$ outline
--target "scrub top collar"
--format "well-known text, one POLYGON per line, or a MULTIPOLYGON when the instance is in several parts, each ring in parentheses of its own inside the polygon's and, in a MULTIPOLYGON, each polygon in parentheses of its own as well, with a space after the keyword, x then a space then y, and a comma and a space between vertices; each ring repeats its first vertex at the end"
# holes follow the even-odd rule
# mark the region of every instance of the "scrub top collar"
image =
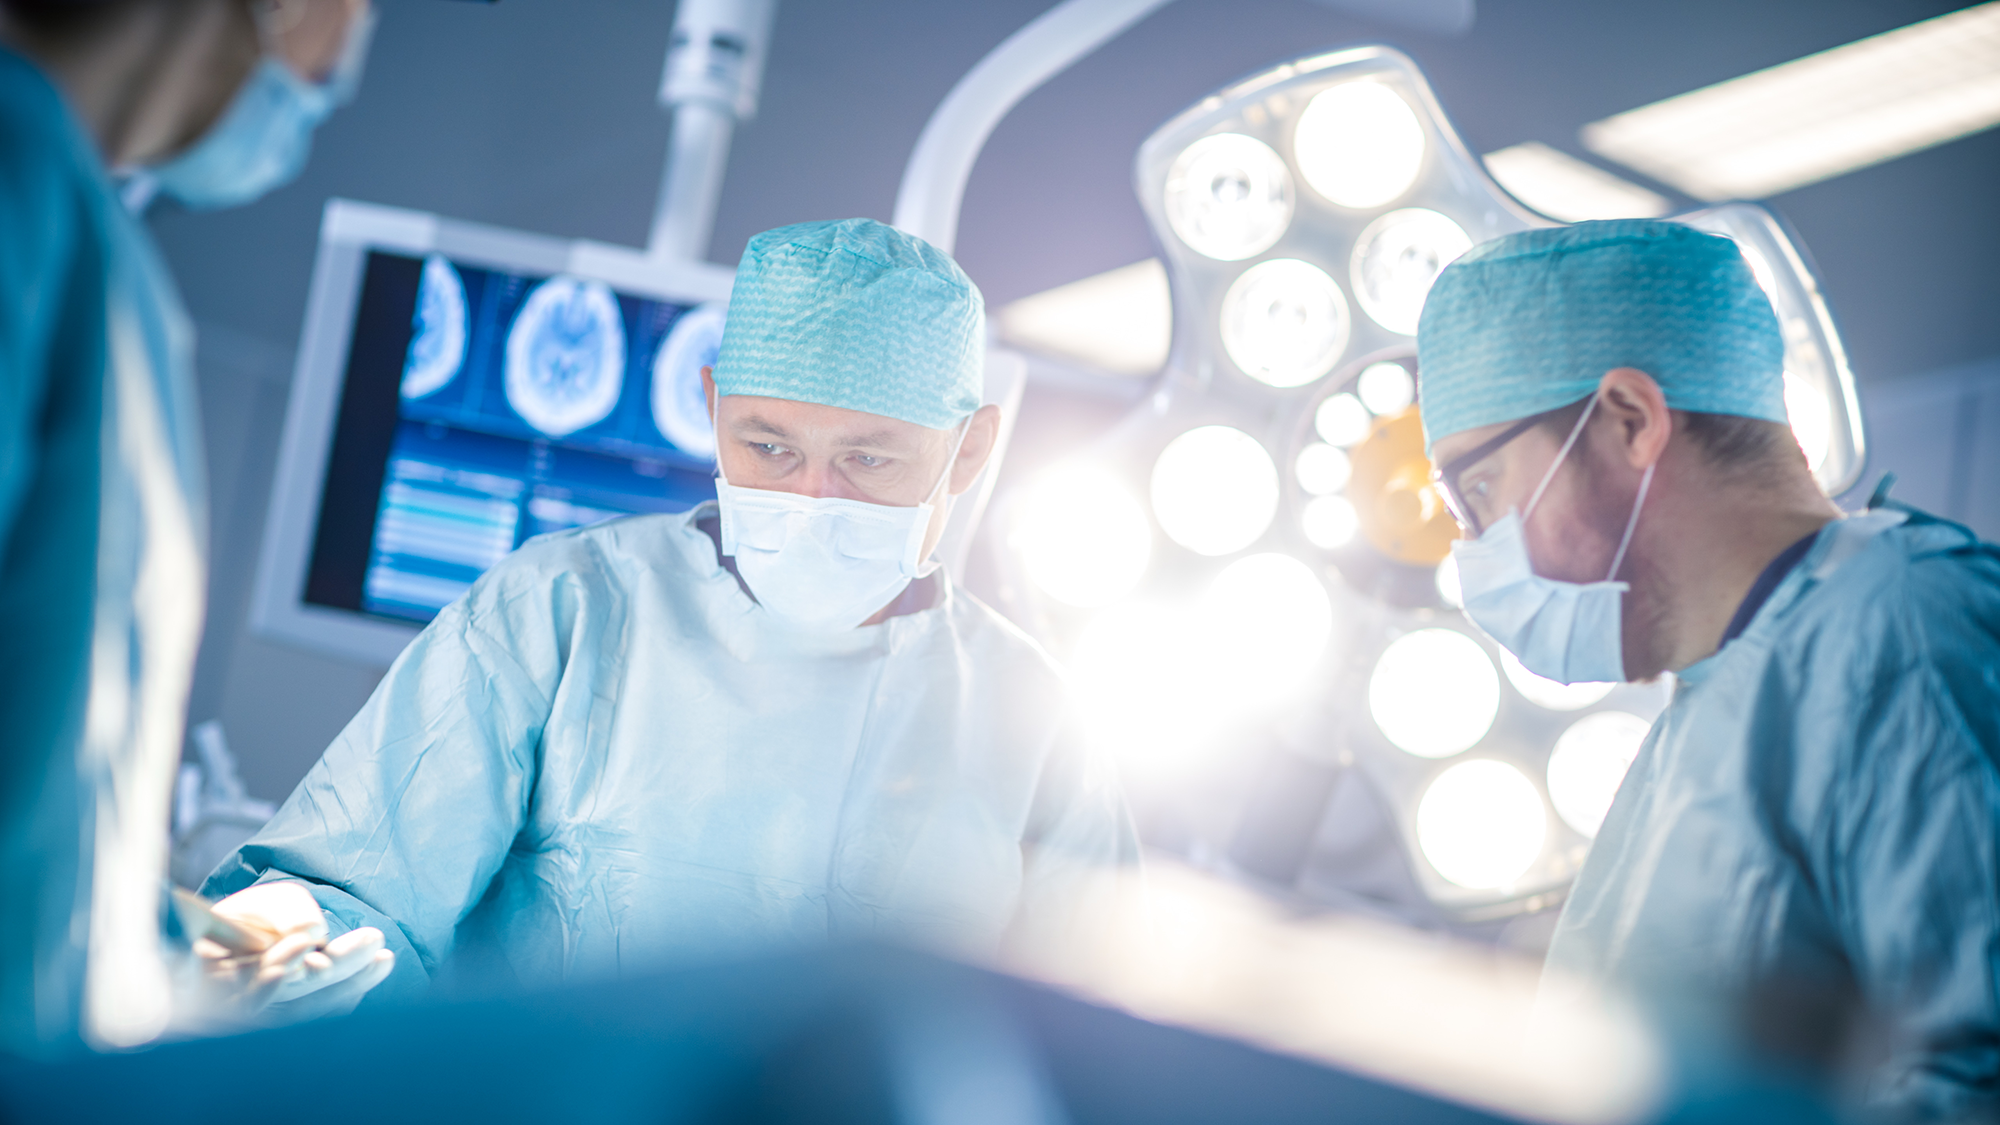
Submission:
MULTIPOLYGON (((1707 681, 1734 650, 1762 645, 1734 645, 1732 641, 1766 641, 1790 606, 1881 533, 1908 520, 1907 512, 1885 509, 1874 509, 1831 521, 1818 531, 1787 550, 1767 568, 1766 575, 1803 544, 1806 548, 1790 565, 1789 571, 1773 583, 1761 605, 1752 607, 1747 621, 1717 652, 1675 673, 1677 695, 1681 685, 1692 687, 1707 681)), ((1766 576, 1761 576, 1752 589, 1753 596, 1766 576)), ((1731 629, 1737 631, 1737 623, 1732 620, 1731 629)))

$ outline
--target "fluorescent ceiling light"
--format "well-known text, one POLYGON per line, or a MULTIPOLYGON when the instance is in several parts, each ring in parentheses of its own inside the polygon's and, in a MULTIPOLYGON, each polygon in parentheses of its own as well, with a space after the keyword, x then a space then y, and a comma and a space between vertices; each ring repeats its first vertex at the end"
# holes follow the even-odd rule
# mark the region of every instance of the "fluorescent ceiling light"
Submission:
POLYGON ((1023 350, 1065 358, 1111 374, 1138 376, 1155 374, 1165 365, 1171 338, 1171 300, 1164 268, 1156 257, 1096 275, 1016 300, 999 310, 996 319, 1001 340, 1023 350))
POLYGON ((1707 201, 1762 198, 1935 146, 2000 124, 2000 2, 1988 2, 1648 105, 1583 127, 1585 147, 1707 201))
POLYGON ((1482 158, 1491 176, 1514 197, 1548 217, 1568 222, 1601 219, 1656 217, 1666 214, 1673 206, 1667 198, 1538 142, 1527 142, 1489 153, 1482 158))

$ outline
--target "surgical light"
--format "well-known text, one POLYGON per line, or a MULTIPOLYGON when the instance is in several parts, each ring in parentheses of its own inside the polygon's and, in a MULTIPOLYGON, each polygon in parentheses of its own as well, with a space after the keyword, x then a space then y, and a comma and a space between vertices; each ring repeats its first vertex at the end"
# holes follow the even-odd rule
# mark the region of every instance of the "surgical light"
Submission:
POLYGON ((1203 649, 1211 666, 1211 690, 1225 690, 1235 697, 1267 695, 1298 683, 1310 673, 1327 645, 1333 626, 1332 605, 1325 585, 1306 564, 1285 553, 1262 553, 1236 560, 1219 573, 1208 588, 1201 605, 1203 649))
POLYGON ((1408 370, 1401 364, 1390 362, 1379 362, 1366 367, 1357 380, 1356 388, 1359 398, 1369 411, 1377 415, 1393 415, 1411 406, 1415 400, 1415 384, 1408 370))
POLYGON ((1345 546, 1352 541, 1359 527, 1358 513, 1351 501, 1341 496, 1320 496, 1308 502, 1301 513, 1301 527, 1308 540, 1320 548, 1332 550, 1345 546))
POLYGON ((1351 463, 1345 451, 1323 442, 1311 442, 1301 450, 1294 462, 1295 476, 1301 488, 1310 495, 1321 496, 1339 492, 1348 482, 1351 472, 1351 463))
POLYGON ((1378 660, 1369 683, 1369 709, 1378 727, 1390 742, 1406 752, 1424 758, 1448 758, 1477 744, 1490 731, 1499 707, 1499 677, 1484 650, 1464 633, 1434 626, 1413 631, 1392 642, 1378 660))
POLYGON ((1580 718, 1559 737, 1546 767, 1549 796, 1559 816, 1574 830, 1587 837, 1595 837, 1630 766, 1652 725, 1644 719, 1622 711, 1601 711, 1580 718))
POLYGON ((1784 376, 1784 398, 1790 426, 1812 472, 1818 474, 1832 449, 1832 423, 1827 396, 1810 382, 1788 371, 1784 376))
POLYGON ((1233 261, 1249 258, 1271 247, 1289 226, 1293 211, 1293 195, 1290 175, 1283 160, 1268 145, 1237 132, 1207 136, 1190 145, 1174 162, 1165 186, 1165 210, 1173 230, 1187 246, 1212 259, 1233 261))
POLYGON ((1319 405, 1314 416, 1314 429, 1322 440, 1336 446, 1352 446, 1368 437, 1372 422, 1370 411, 1356 395, 1345 391, 1329 397, 1319 405))
POLYGON ((1379 81, 1361 79, 1339 83, 1314 96, 1299 118, 1294 135, 1294 155, 1304 180, 1320 195, 1336 205, 1354 210, 1383 206, 1408 192, 1422 169, 1427 146, 1424 127, 1404 98, 1379 81))
POLYGON ((1488 890, 1508 887, 1528 871, 1542 851, 1547 829, 1546 807, 1531 780, 1515 767, 1497 760, 1481 759, 1455 764, 1434 779, 1419 802, 1417 813, 1417 840, 1426 860, 1444 878, 1467 889, 1488 890))
POLYGON ((1153 465, 1150 490, 1154 513, 1163 530, 1175 542, 1199 554, 1213 556, 1231 554, 1248 546, 1264 533, 1275 514, 1279 498, 1279 476, 1270 455, 1255 438, 1230 426, 1210 425, 1188 430, 1169 443, 1153 465))
POLYGON ((1295 387, 1311 382, 1329 371, 1347 346, 1350 329, 1347 301, 1331 277, 1316 266, 1296 259, 1273 259, 1249 268, 1230 286, 1222 301, 1219 328, 1225 351, 1240 370, 1256 380, 1275 387, 1295 387))
POLYGON ((1217 695, 1201 682, 1200 653, 1186 614, 1155 605, 1126 602, 1096 613, 1081 635, 1068 661, 1071 681, 1086 737, 1097 747, 1145 771, 1171 771, 1182 763, 1201 733, 1221 710, 1217 695))
POLYGON ((1351 254, 1351 284, 1361 306, 1382 328, 1413 337, 1427 293, 1440 272, 1473 244, 1461 226, 1441 213, 1423 208, 1407 208, 1388 213, 1371 222, 1360 235, 1351 254))
POLYGON ((1435 568, 1434 585, 1441 601, 1445 604, 1454 608, 1463 607, 1463 587, 1455 557, 1449 555, 1435 568))
POLYGON ((1521 696, 1537 706, 1548 710, 1566 712, 1584 709, 1602 701, 1617 685, 1606 682, 1585 682, 1567 685, 1538 675, 1525 667, 1514 655, 1503 648, 1500 655, 1502 668, 1509 682, 1521 696))
POLYGON ((1020 551, 1031 580, 1048 595, 1071 606, 1100 607, 1129 593, 1143 577, 1151 556, 1152 532, 1141 504, 1129 491, 1101 470, 1081 467, 1059 467, 1041 475, 1024 499, 1021 517, 1014 534, 1014 546, 1020 551))

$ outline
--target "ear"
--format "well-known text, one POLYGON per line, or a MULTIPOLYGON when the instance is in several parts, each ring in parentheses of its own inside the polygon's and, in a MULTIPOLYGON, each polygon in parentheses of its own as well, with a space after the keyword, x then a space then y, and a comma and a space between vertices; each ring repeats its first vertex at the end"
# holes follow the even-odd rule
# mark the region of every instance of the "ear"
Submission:
POLYGON ((716 409, 717 399, 716 388, 713 378, 713 367, 705 365, 699 370, 704 390, 704 406, 712 425, 716 422, 716 409))
POLYGON ((989 404, 981 406, 971 417, 956 460, 951 469, 948 491, 953 495, 960 495, 970 488, 988 462, 996 447, 1002 415, 999 406, 989 404))
POLYGON ((1643 470, 1657 463, 1665 451, 1673 432, 1673 419, 1658 383, 1647 373, 1636 368, 1622 367, 1607 372, 1600 381, 1598 411, 1609 431, 1616 456, 1635 470, 1643 470))

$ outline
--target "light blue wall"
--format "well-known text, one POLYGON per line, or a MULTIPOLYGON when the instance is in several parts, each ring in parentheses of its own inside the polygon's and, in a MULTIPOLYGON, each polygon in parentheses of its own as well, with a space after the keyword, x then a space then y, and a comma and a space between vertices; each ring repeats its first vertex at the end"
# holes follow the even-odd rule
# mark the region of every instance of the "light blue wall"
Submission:
POLYGON ((1885 471, 1897 474, 1891 493, 1894 498, 1970 526, 1986 540, 2000 542, 2000 356, 1929 374, 1861 388, 1868 446, 1868 468, 1860 484, 1841 499, 1850 508, 1864 503, 1885 471))

